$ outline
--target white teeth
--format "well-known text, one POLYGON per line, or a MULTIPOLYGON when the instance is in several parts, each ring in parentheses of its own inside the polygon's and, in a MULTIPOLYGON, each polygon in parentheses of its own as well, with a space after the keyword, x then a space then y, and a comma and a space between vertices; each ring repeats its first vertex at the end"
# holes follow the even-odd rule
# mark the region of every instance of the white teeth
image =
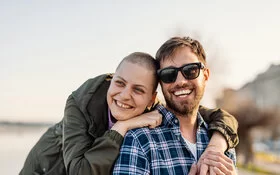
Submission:
POLYGON ((189 95, 192 91, 188 89, 189 90, 184 90, 176 91, 175 90, 174 95, 178 96, 181 95, 189 95))
POLYGON ((118 101, 116 101, 116 103, 119 107, 127 109, 132 108, 130 106, 122 103, 118 101))

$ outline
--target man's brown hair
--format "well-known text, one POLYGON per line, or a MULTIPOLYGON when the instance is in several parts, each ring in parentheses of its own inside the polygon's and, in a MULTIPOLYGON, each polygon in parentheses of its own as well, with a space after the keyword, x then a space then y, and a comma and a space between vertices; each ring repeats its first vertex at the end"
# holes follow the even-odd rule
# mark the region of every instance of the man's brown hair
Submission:
POLYGON ((176 51, 178 49, 186 46, 191 48, 192 52, 196 54, 199 60, 205 65, 206 65, 206 57, 205 52, 202 46, 199 42, 199 41, 193 39, 189 37, 173 37, 166 41, 158 50, 156 54, 156 60, 160 63, 161 61, 166 59, 173 55, 176 51))

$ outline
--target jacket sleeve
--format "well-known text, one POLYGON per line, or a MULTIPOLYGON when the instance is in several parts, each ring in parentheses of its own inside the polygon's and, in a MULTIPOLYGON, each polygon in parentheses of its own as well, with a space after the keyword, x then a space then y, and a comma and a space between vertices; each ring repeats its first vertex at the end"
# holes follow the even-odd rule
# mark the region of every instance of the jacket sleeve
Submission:
POLYGON ((70 96, 67 101, 63 122, 63 153, 66 170, 68 175, 98 175, 109 174, 113 164, 119 153, 120 145, 122 144, 123 138, 120 134, 115 131, 106 131, 103 136, 97 138, 93 138, 88 132, 89 125, 86 120, 83 114, 76 105, 74 99, 70 96))
POLYGON ((203 106, 200 106, 199 109, 200 114, 201 114, 204 119, 208 124, 210 132, 212 133, 215 131, 217 131, 221 133, 225 138, 228 144, 228 149, 231 148, 236 147, 239 142, 239 139, 237 134, 238 124, 237 119, 236 121, 235 117, 223 110, 218 108, 212 109, 207 108, 203 106))

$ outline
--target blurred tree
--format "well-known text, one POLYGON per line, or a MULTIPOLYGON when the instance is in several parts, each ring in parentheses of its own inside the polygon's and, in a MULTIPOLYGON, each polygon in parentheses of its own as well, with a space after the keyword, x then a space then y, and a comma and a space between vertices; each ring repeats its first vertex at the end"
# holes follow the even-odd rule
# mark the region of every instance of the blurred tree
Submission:
MULTIPOLYGON (((244 156, 244 160, 243 164, 247 165, 254 161, 253 138, 251 134, 252 129, 257 127, 261 127, 265 129, 270 129, 274 128, 276 129, 280 124, 279 118, 279 114, 277 110, 272 108, 265 108, 260 109, 253 100, 247 97, 242 94, 242 95, 237 91, 230 89, 225 89, 223 98, 218 99, 216 102, 218 106, 226 110, 235 116, 239 123, 238 134, 240 139, 240 143, 237 147, 237 154, 241 154, 244 156)), ((277 136, 273 136, 276 138, 277 136)))

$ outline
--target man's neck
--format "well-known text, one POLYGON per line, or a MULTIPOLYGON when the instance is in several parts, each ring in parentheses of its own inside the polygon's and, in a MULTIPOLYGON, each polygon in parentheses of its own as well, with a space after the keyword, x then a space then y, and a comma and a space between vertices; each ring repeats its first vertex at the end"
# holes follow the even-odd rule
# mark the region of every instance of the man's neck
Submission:
POLYGON ((197 123, 197 116, 198 108, 196 109, 194 109, 192 113, 190 113, 187 115, 176 115, 180 123, 180 129, 183 137, 192 143, 196 143, 196 139, 197 123))

